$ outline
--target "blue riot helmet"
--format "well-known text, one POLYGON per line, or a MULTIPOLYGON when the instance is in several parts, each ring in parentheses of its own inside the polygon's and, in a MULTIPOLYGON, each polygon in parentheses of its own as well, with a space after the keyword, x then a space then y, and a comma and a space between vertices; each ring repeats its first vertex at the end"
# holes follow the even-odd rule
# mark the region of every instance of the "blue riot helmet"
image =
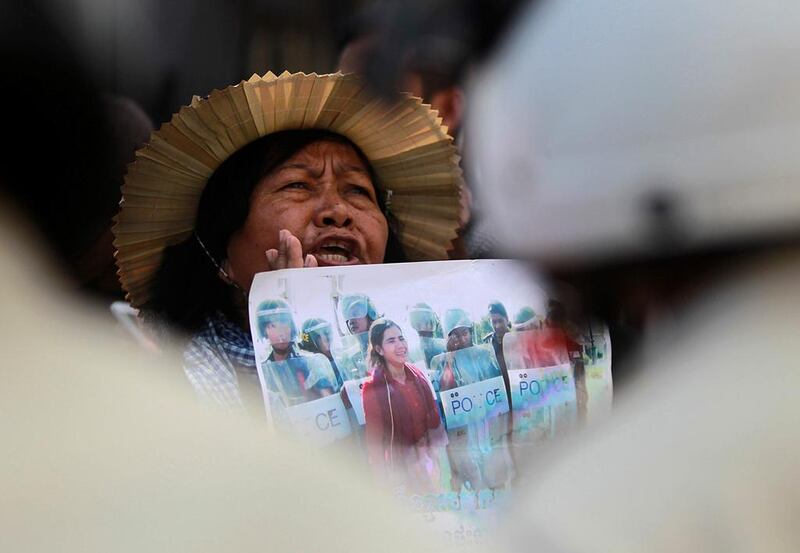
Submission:
POLYGON ((538 327, 538 317, 534 309, 528 306, 525 306, 518 311, 514 319, 514 328, 517 330, 530 330, 538 327))
POLYGON ((409 309, 409 318, 412 328, 419 332, 433 332, 435 337, 441 337, 441 324, 438 316, 427 303, 422 302, 416 304, 409 309))
POLYGON ((367 295, 360 293, 353 293, 342 296, 339 303, 340 312, 351 333, 355 334, 368 331, 368 325, 363 329, 354 331, 355 326, 349 322, 365 318, 368 318, 370 323, 378 318, 377 310, 371 300, 367 295))
POLYGON ((499 315, 507 319, 509 318, 505 307, 502 302, 497 300, 493 300, 495 301, 490 302, 488 306, 488 311, 490 315, 492 314, 499 315))
POLYGON ((259 304, 256 311, 256 316, 258 336, 263 339, 267 337, 266 329, 268 324, 273 323, 281 323, 289 325, 291 333, 290 337, 290 341, 295 341, 297 334, 297 330, 293 318, 291 308, 287 302, 281 299, 268 299, 259 304))
POLYGON ((304 322, 301 329, 301 334, 300 347, 305 350, 314 353, 324 353, 331 350, 333 336, 331 324, 326 320, 319 318, 311 318, 304 322), (321 347, 323 341, 327 341, 327 347, 321 347))
POLYGON ((446 335, 450 335, 451 332, 456 329, 462 327, 473 329, 473 324, 469 315, 466 311, 460 308, 454 308, 446 311, 444 317, 444 330, 446 335))
POLYGON ((377 311, 372 301, 366 294, 358 293, 343 295, 340 301, 340 308, 345 321, 354 318, 368 317, 374 321, 378 318, 377 311))

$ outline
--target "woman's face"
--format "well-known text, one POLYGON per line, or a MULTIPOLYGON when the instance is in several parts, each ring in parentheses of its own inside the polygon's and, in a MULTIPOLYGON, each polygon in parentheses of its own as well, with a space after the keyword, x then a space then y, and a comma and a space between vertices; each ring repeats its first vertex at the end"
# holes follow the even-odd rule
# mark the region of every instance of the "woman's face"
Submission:
POLYGON ((387 364, 396 366, 404 364, 407 359, 408 349, 406 341, 402 334, 401 330, 394 326, 385 331, 381 347, 377 350, 379 354, 383 356, 387 364))
POLYGON ((269 270, 265 251, 279 248, 279 231, 286 229, 299 239, 304 255, 312 254, 321 266, 379 263, 383 261, 388 235, 387 220, 379 208, 375 189, 366 167, 353 148, 348 145, 329 141, 319 141, 306 146, 264 178, 254 189, 249 212, 243 227, 233 234, 228 244, 228 273, 241 287, 248 291, 255 273, 269 270))
POLYGON ((472 346, 472 330, 466 327, 459 327, 450 332, 448 337, 447 346, 448 351, 455 351, 467 348, 472 346))

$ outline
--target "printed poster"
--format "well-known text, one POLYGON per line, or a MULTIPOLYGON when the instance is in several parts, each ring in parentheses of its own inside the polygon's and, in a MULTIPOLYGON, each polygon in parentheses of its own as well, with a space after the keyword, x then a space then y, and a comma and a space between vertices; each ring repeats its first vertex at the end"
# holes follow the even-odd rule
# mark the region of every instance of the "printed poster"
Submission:
POLYGON ((611 346, 606 328, 598 323, 568 321, 558 300, 549 295, 541 280, 522 263, 505 260, 476 260, 293 269, 257 274, 249 298, 250 323, 268 419, 276 429, 323 447, 339 442, 358 447, 378 484, 403 491, 418 511, 477 512, 499 500, 512 486, 516 473, 514 448, 556 438, 570 432, 596 415, 608 411, 611 397, 611 346))

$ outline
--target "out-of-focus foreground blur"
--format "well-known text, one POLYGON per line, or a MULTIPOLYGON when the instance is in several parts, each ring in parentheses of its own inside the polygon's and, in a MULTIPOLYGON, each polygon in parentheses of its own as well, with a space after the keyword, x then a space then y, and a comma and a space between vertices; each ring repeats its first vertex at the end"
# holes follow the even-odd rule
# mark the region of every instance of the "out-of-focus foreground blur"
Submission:
POLYGON ((489 185, 478 191, 489 217, 499 225, 507 254, 547 261, 550 266, 583 267, 782 239, 800 234, 800 188, 796 183, 800 153, 800 59, 795 54, 800 7, 772 1, 757 5, 742 1, 617 2, 613 7, 571 0, 543 2, 520 17, 502 52, 476 73, 471 94, 476 109, 471 110, 475 169, 489 185))
POLYGON ((799 6, 785 2, 626 1, 609 4, 562 0, 542 3, 521 16, 495 56, 478 70, 468 92, 471 97, 472 172, 480 175, 482 187, 476 191, 508 254, 527 256, 572 282, 588 303, 619 323, 633 323, 640 333, 633 360, 639 376, 617 403, 610 427, 579 445, 567 455, 549 459, 533 470, 508 519, 511 548, 525 552, 534 542, 546 551, 794 551, 800 542, 795 520, 800 497, 797 387, 800 371, 794 344, 800 334, 800 123, 799 6))
POLYGON ((195 401, 169 357, 157 360, 117 336, 95 314, 63 295, 63 286, 49 276, 50 268, 27 238, 7 225, 16 218, 4 211, 0 298, 2 305, 3 384, 0 388, 0 435, 2 439, 0 520, 0 549, 7 551, 335 551, 372 550, 376 544, 387 542, 434 552, 442 546, 412 520, 389 524, 406 516, 348 469, 348 458, 328 457, 324 463, 317 454, 280 440, 249 420, 204 409, 195 401), (374 524, 351 524, 355 520, 374 524))

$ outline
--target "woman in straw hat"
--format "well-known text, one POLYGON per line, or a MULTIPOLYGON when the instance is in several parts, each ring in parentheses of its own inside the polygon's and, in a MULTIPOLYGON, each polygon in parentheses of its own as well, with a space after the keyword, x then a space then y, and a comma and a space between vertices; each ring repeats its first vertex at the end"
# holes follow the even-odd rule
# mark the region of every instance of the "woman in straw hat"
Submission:
POLYGON ((446 259, 460 223, 462 178, 452 140, 428 106, 405 94, 390 101, 374 99, 356 77, 344 75, 267 74, 193 100, 157 131, 129 168, 115 231, 120 280, 132 305, 141 308, 148 318, 182 330, 191 336, 184 356, 186 373, 199 394, 227 407, 242 408, 257 402, 243 395, 245 381, 257 385, 255 359, 247 322, 247 295, 255 273, 284 268, 446 259))

